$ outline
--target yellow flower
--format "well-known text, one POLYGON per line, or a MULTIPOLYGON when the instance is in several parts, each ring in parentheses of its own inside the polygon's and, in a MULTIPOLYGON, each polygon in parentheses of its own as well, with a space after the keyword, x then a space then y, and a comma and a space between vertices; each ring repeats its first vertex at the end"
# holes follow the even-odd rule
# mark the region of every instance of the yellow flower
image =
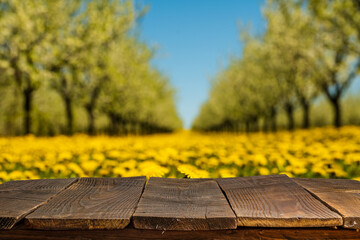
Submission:
POLYGON ((7 172, 3 171, 0 171, 0 182, 4 182, 10 180, 9 176, 8 176, 7 172))
POLYGON ((100 162, 104 161, 105 160, 105 156, 101 153, 95 153, 91 155, 93 156, 92 157, 95 161, 100 162))
POLYGON ((34 167, 38 169, 38 170, 42 172, 46 171, 47 168, 44 162, 42 162, 38 161, 40 162, 35 162, 33 165, 34 167))
POLYGON ((59 174, 61 173, 65 175, 67 175, 68 171, 65 165, 61 164, 57 164, 53 166, 52 169, 55 174, 59 174))
POLYGON ((24 179, 23 173, 21 171, 17 170, 13 171, 8 174, 8 179, 15 180, 19 180, 24 179))
POLYGON ((113 159, 119 159, 121 156, 121 152, 117 150, 112 150, 107 153, 107 157, 113 159))
POLYGON ((236 170, 238 169, 233 169, 223 168, 218 170, 220 177, 224 178, 235 177, 236 177, 238 171, 236 170))
POLYGON ((268 169, 264 167, 260 167, 258 170, 260 175, 269 175, 270 173, 269 169, 268 169))
POLYGON ((308 172, 308 169, 304 167, 294 167, 292 170, 293 173, 297 175, 299 175, 304 174, 308 172))
POLYGON ((39 177, 37 174, 31 171, 27 171, 29 170, 23 172, 23 174, 24 178, 27 179, 38 179, 39 177))
POLYGON ((73 156, 70 152, 61 152, 58 157, 59 161, 70 160, 74 157, 73 156))
POLYGON ((255 163, 261 166, 266 166, 268 162, 265 156, 261 154, 257 154, 253 156, 254 163, 255 163))
POLYGON ((79 156, 79 161, 81 162, 85 162, 89 160, 90 158, 88 153, 84 153, 80 155, 79 156))
POLYGON ((67 165, 68 169, 69 169, 74 173, 79 176, 83 175, 84 173, 84 172, 80 166, 73 162, 72 162, 67 165))
POLYGON ((292 173, 288 172, 281 172, 278 174, 284 174, 291 178, 294 177, 292 173))
POLYGON ((144 161, 146 162, 139 163, 138 168, 142 174, 149 178, 150 177, 162 177, 169 172, 169 169, 166 168, 161 166, 155 162, 151 161, 144 161))
POLYGON ((206 163, 207 167, 212 168, 217 167, 219 164, 219 160, 217 158, 213 157, 212 157, 208 159, 206 163))
POLYGON ((186 175, 187 177, 192 178, 209 178, 210 176, 208 172, 204 170, 197 169, 197 168, 191 165, 187 164, 182 164, 178 166, 179 173, 180 172, 186 175))
POLYGON ((110 174, 110 170, 108 169, 100 169, 99 172, 100 175, 103 176, 108 176, 110 174))
POLYGON ((82 169, 86 171, 84 172, 90 173, 94 172, 99 166, 99 162, 94 160, 90 160, 88 161, 83 161, 81 164, 82 169))

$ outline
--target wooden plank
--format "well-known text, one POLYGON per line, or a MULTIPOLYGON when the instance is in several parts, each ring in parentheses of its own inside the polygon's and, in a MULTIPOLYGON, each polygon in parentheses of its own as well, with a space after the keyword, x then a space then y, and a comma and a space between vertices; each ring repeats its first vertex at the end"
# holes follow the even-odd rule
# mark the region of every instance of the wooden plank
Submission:
POLYGON ((342 217, 329 209, 286 175, 276 175, 274 176, 261 176, 217 179, 218 183, 225 193, 237 217, 237 226, 277 227, 314 227, 337 226, 342 225, 342 217))
POLYGON ((233 240, 245 239, 248 240, 256 240, 260 239, 265 240, 286 239, 299 240, 312 240, 335 239, 343 239, 352 240, 360 238, 360 232, 351 229, 337 228, 339 229, 323 228, 247 228, 245 227, 233 230, 177 231, 169 231, 147 230, 135 229, 129 226, 124 229, 120 230, 62 230, 47 231, 43 230, 15 229, 9 230, 0 230, 0 239, 23 239, 23 240, 46 239, 50 240, 53 239, 71 240, 76 239, 100 239, 104 240, 133 239, 147 239, 151 240, 158 239, 175 239, 179 240, 192 239, 210 239, 233 240))
POLYGON ((214 180, 210 179, 178 179, 150 178, 133 218, 135 228, 144 229, 169 230, 205 230, 232 229, 236 229, 236 218, 220 188, 214 180))
POLYGON ((338 179, 295 179, 296 182, 305 188, 313 194, 325 204, 339 213, 343 218, 343 227, 349 228, 360 229, 360 182, 354 180, 338 179))
POLYGON ((38 180, 13 181, 0 184, 0 229, 8 229, 12 228, 15 224, 25 216, 41 205, 45 203, 52 197, 56 194, 64 189, 71 184, 77 180, 75 179, 42 179, 38 180))
POLYGON ((130 219, 141 195, 146 181, 146 177, 132 177, 128 178, 82 178, 67 189, 59 194, 50 201, 26 217, 25 222, 28 227, 34 229, 57 229, 61 230, 72 229, 122 229, 130 223, 130 219))

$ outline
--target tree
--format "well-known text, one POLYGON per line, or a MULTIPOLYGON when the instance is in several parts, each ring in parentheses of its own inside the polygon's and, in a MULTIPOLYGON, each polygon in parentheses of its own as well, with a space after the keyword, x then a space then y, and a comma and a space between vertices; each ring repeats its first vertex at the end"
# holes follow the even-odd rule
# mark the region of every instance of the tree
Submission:
POLYGON ((299 103, 303 111, 303 128, 308 128, 310 123, 309 116, 311 102, 317 95, 316 89, 310 80, 314 70, 309 63, 311 59, 308 55, 314 43, 314 38, 315 30, 312 26, 312 21, 309 15, 302 10, 301 4, 293 1, 269 1, 265 13, 268 23, 267 30, 264 37, 264 45, 267 47, 269 63, 266 64, 277 80, 282 97, 283 104, 288 118, 288 129, 291 130, 294 128, 294 119, 293 114, 295 105, 299 103))
POLYGON ((86 73, 84 77, 80 79, 81 95, 83 103, 88 115, 88 120, 89 124, 88 129, 88 134, 94 134, 95 128, 95 119, 94 112, 102 89, 106 81, 111 81, 114 76, 112 73, 116 67, 116 64, 120 58, 127 57, 116 51, 116 50, 125 40, 134 24, 135 14, 131 0, 120 5, 116 0, 110 3, 102 1, 100 1, 96 9, 102 9, 96 11, 97 17, 91 20, 93 21, 90 31, 95 31, 94 35, 102 37, 92 38, 97 41, 91 40, 89 38, 83 40, 85 41, 93 41, 92 45, 96 46, 92 52, 92 57, 88 58, 88 64, 83 71, 86 73))
MULTIPOLYGON (((263 41, 255 39, 247 34, 241 33, 246 36, 243 39, 245 45, 243 51, 243 59, 241 63, 243 77, 247 80, 239 86, 247 86, 247 94, 241 93, 240 94, 247 99, 252 99, 253 105, 252 109, 256 109, 256 111, 252 113, 253 117, 247 121, 252 121, 256 118, 264 117, 264 121, 263 128, 266 132, 269 127, 274 131, 276 131, 276 124, 277 106, 280 100, 280 89, 278 85, 276 73, 273 72, 274 68, 271 68, 267 48, 263 41)), ((243 100, 242 107, 250 105, 245 103, 243 100)))
POLYGON ((155 52, 145 44, 139 41, 135 38, 126 38, 113 52, 113 71, 110 71, 111 81, 104 82, 104 87, 99 100, 100 110, 107 115, 111 123, 110 133, 115 134, 126 134, 132 132, 150 133, 155 132, 170 131, 181 127, 181 123, 175 110, 174 95, 174 91, 169 85, 169 80, 158 71, 150 66, 150 62, 155 52))
POLYGON ((0 25, 1 31, 0 36, 0 54, 3 64, 9 77, 14 80, 14 84, 22 94, 23 98, 23 109, 24 113, 23 122, 23 130, 25 134, 31 133, 32 129, 31 115, 33 99, 33 94, 39 87, 47 76, 45 71, 43 71, 43 66, 42 62, 46 59, 46 50, 48 43, 48 38, 52 33, 53 27, 56 22, 54 18, 57 14, 57 6, 61 1, 57 0, 45 2, 43 1, 30 0, 25 2, 18 0, 0 1, 1 8, 0 13, 0 25))
POLYGON ((355 53, 360 43, 359 40, 358 28, 359 16, 357 1, 326 0, 328 1, 309 1, 309 10, 312 14, 317 33, 315 37, 315 42, 312 54, 315 65, 318 70, 316 76, 313 80, 315 85, 323 92, 333 107, 334 115, 334 126, 341 127, 341 99, 347 89, 351 84, 355 78, 360 67, 360 55, 355 53))

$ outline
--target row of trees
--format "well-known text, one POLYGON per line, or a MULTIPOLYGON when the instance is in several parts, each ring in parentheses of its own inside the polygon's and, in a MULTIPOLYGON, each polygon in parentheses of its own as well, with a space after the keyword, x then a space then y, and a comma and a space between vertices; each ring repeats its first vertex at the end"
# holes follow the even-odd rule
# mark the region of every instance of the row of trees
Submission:
MULTIPOLYGON (((37 132, 45 134, 59 132, 53 129, 48 131, 41 129, 41 123, 33 124, 40 119, 34 116, 34 109, 38 111, 38 106, 33 102, 40 90, 42 102, 46 102, 55 93, 62 99, 48 109, 65 109, 61 117, 66 116, 66 126, 52 126, 69 135, 78 130, 74 128, 74 109, 82 108, 86 111, 87 119, 81 119, 88 123, 87 132, 93 135, 96 131, 96 117, 106 117, 108 125, 105 129, 114 134, 129 132, 145 133, 150 132, 169 131, 181 127, 181 122, 176 112, 174 100, 174 91, 166 77, 150 64, 154 54, 154 49, 139 41, 136 26, 137 19, 144 14, 144 10, 137 11, 132 0, 25 0, 0 0, 0 90, 1 96, 0 111, 4 118, 4 123, 15 128, 13 114, 17 104, 22 104, 21 114, 24 134, 34 133, 34 125, 40 126, 37 132), (21 96, 21 101, 16 100, 21 96)), ((55 118, 51 112, 42 114, 42 120, 55 118)))
POLYGON ((333 124, 337 127, 341 126, 341 101, 346 91, 359 73, 360 69, 360 0, 318 0, 298 1, 269 0, 264 10, 264 15, 267 21, 267 27, 265 33, 261 36, 254 37, 247 31, 242 31, 241 35, 244 45, 242 56, 238 58, 231 58, 229 66, 217 74, 212 83, 212 88, 207 102, 203 105, 199 114, 193 124, 193 128, 201 130, 237 130, 241 128, 250 131, 259 129, 259 120, 261 119, 264 130, 276 130, 277 126, 276 118, 280 110, 286 113, 289 131, 294 128, 294 110, 301 107, 303 116, 302 123, 302 128, 308 128, 310 124, 309 118, 310 108, 316 98, 322 95, 329 101, 333 110, 333 124))

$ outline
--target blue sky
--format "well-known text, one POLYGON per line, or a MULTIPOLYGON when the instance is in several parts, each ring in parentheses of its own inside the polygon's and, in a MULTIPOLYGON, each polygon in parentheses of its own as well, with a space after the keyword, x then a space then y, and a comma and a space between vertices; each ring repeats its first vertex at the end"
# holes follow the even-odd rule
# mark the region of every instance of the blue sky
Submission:
POLYGON ((153 64, 169 77, 172 84, 177 90, 177 108, 186 128, 190 127, 200 108, 202 103, 206 101, 210 85, 210 79, 222 66, 226 66, 228 57, 232 55, 239 55, 241 51, 241 44, 239 40, 238 22, 251 24, 253 31, 259 33, 265 30, 265 23, 261 13, 261 7, 265 1, 262 0, 164 0, 138 0, 137 3, 141 5, 147 5, 151 7, 140 23, 141 38, 151 45, 155 45, 159 48, 153 64))

